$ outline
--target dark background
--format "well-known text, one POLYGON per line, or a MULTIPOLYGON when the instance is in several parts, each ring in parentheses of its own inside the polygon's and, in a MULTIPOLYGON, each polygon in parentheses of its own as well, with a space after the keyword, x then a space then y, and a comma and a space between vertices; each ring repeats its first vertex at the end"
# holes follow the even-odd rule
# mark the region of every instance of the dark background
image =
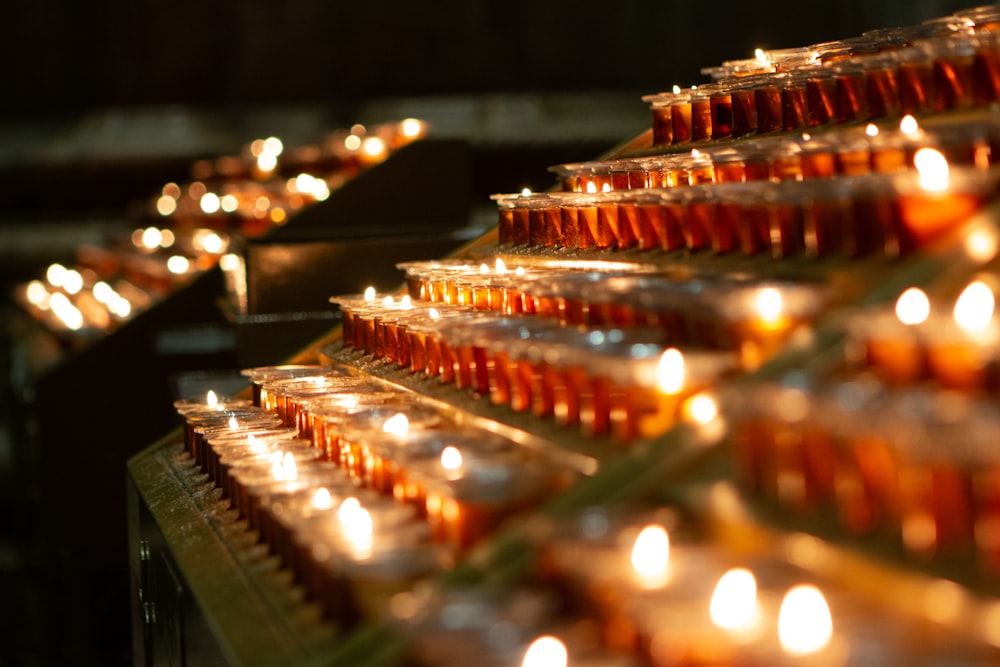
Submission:
MULTIPOLYGON (((185 180, 191 160, 237 151, 244 141, 269 134, 302 138, 401 108, 426 110, 443 134, 468 134, 493 169, 476 195, 519 188, 529 172, 545 177, 545 167, 557 160, 585 160, 642 129, 649 115, 640 95, 703 81, 700 68, 751 55, 755 47, 786 48, 858 35, 868 29, 911 24, 974 4, 941 0, 717 1, 580 0, 576 2, 447 0, 433 2, 302 0, 81 0, 6 0, 2 12, 0 118, 0 316, 11 323, 0 332, 0 588, 0 665, 81 664, 115 665, 128 663, 128 609, 123 546, 99 543, 60 554, 59 565, 71 583, 56 579, 56 596, 87 590, 88 606, 74 602, 53 616, 39 590, 52 576, 37 545, 39 493, 23 463, 39 456, 26 450, 36 438, 17 407, 33 381, 25 351, 34 343, 30 333, 9 316, 15 309, 5 302, 9 284, 35 276, 50 261, 68 261, 78 243, 98 241, 107 231, 129 223, 129 206, 170 180, 185 180), (106 567, 83 565, 109 550, 121 557, 106 567)), ((118 510, 92 515, 95 536, 124 533, 118 510)), ((90 446, 101 426, 96 423, 80 424, 80 439, 65 446, 90 446)), ((101 392, 100 379, 67 391, 101 392)), ((97 477, 117 484, 122 471, 97 477)))

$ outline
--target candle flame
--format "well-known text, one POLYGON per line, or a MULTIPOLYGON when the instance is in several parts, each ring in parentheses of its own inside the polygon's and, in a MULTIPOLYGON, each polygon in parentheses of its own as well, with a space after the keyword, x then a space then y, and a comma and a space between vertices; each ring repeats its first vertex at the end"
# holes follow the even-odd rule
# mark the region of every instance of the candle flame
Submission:
POLYGON ((725 573, 718 582, 711 598, 709 610, 710 618, 715 625, 723 629, 734 630, 746 629, 752 626, 758 613, 757 600, 757 584, 754 576, 749 570, 742 568, 734 568, 725 573))
POLYGON ((672 87, 672 91, 674 94, 678 94, 681 92, 681 88, 679 85, 675 84, 672 87))
POLYGON ((543 636, 534 640, 525 652, 521 667, 568 667, 568 652, 564 643, 556 637, 550 636, 543 636))
POLYGON ((916 134, 919 130, 919 126, 917 121, 914 116, 907 114, 901 119, 899 127, 901 133, 905 135, 912 136, 916 134))
POLYGON ((390 295, 391 296, 387 296, 382 299, 382 305, 388 307, 393 305, 394 301, 393 297, 390 295))
POLYGON ((769 58, 763 49, 759 48, 755 48, 754 52, 756 60, 762 64, 766 64, 769 62, 769 58))
POLYGON ((495 264, 495 270, 497 274, 503 274, 507 273, 507 267, 505 263, 502 258, 497 257, 495 264))
POLYGON ((402 121, 401 126, 401 130, 403 135, 408 138, 413 138, 418 136, 422 130, 423 124, 420 120, 413 118, 407 118, 402 121))
POLYGON ((607 193, 611 192, 612 188, 611 184, 606 182, 602 185, 601 189, 602 193, 607 193))
POLYGON ((384 154, 385 150, 385 144, 379 137, 371 136, 363 140, 362 149, 369 157, 378 157, 384 154))
POLYGON ((479 273, 482 274, 489 274, 490 270, 488 265, 486 263, 482 263, 479 268, 479 273))
POLYGON ((524 188, 523 188, 521 192, 521 196, 527 197, 531 195, 532 195, 532 191, 530 188, 526 187, 524 188))
POLYGON ((462 466, 463 458, 459 449, 453 446, 449 445, 442 450, 440 459, 441 465, 444 469, 453 471, 458 469, 462 466))
POLYGON ((440 318, 440 312, 436 308, 432 307, 428 311, 428 315, 432 320, 436 320, 440 318))
POLYGON ((330 510, 333 506, 333 499, 328 489, 324 487, 321 487, 314 492, 311 501, 311 505, 314 509, 321 510, 330 510))
POLYGON ((231 416, 228 422, 228 428, 232 430, 236 430, 240 427, 238 421, 235 416, 231 416))
POLYGON ((865 128, 865 132, 867 136, 872 137, 878 136, 879 132, 878 126, 873 123, 869 123, 865 128))
POLYGON ((213 390, 208 390, 206 397, 206 403, 207 407, 212 408, 216 408, 218 405, 218 398, 216 394, 213 390))
POLYGON ((657 374, 657 387, 663 393, 672 395, 680 393, 685 383, 685 362, 683 354, 677 348, 669 348, 663 352, 658 363, 657 374))
POLYGON ((687 400, 684 405, 684 413, 687 418, 695 423, 705 426, 712 423, 719 415, 719 407, 715 399, 711 396, 704 393, 700 393, 687 400))
POLYGON ((412 298, 408 295, 404 295, 400 300, 400 306, 405 309, 413 309, 412 298))
POLYGON ((369 512, 363 508, 357 498, 351 497, 343 502, 338 510, 338 519, 341 531, 349 546, 353 555, 357 558, 364 558, 371 555, 373 536, 373 525, 372 518, 369 512))
POLYGON ((767 324, 776 324, 781 318, 784 306, 782 293, 776 288, 770 287, 761 289, 757 294, 754 301, 754 306, 757 313, 762 321, 767 324))
POLYGON ((518 266, 515 270, 515 275, 517 276, 522 277, 526 274, 526 270, 523 266, 518 266))
POLYGON ((898 319, 905 325, 917 325, 923 323, 929 317, 930 311, 930 303, 926 294, 920 288, 912 287, 903 292, 897 300, 895 308, 895 312, 898 319))
POLYGON ((992 319, 995 306, 995 298, 991 288, 981 281, 974 281, 967 286, 960 295, 956 302, 953 313, 955 321, 962 330, 971 333, 976 333, 984 331, 992 319))
POLYGON ((802 656, 818 652, 827 646, 832 638, 833 630, 833 621, 827 601, 819 589, 811 585, 798 585, 787 592, 781 604, 778 619, 778 635, 782 647, 789 655, 802 656))
POLYGON ((668 533, 661 525, 651 524, 644 527, 636 539, 631 552, 631 563, 634 571, 646 587, 656 587, 666 582, 668 571, 670 545, 668 533))
POLYGON ((372 286, 368 286, 364 291, 364 300, 367 302, 374 302, 376 295, 376 289, 372 286))
POLYGON ((297 465, 294 456, 291 452, 285 452, 281 462, 281 475, 279 479, 283 481, 294 481, 297 477, 297 465))
POLYGON ((935 149, 926 147, 918 150, 914 156, 914 165, 918 173, 918 181, 922 189, 932 192, 940 192, 946 190, 949 184, 949 165, 943 154, 935 149))
POLYGON ((409 421, 407 417, 404 413, 398 413, 387 419, 383 424, 382 429, 384 433, 395 435, 405 435, 409 429, 409 421))
POLYGON ((597 192, 597 187, 595 183, 591 181, 587 183, 586 188, 586 192, 590 194, 593 194, 597 192))
POLYGON ((998 252, 998 240, 995 230, 979 228, 971 231, 967 236, 965 242, 965 249, 970 258, 978 262, 984 263, 994 258, 998 252))

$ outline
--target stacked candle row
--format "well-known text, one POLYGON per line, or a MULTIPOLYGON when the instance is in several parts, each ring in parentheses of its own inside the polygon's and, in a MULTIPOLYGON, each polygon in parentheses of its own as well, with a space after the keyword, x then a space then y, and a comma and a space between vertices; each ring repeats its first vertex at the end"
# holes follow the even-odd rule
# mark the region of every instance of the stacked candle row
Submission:
POLYGON ((411 395, 326 367, 253 368, 249 373, 266 409, 244 400, 207 398, 177 402, 185 423, 185 446, 198 470, 219 489, 220 496, 293 575, 295 582, 335 621, 348 625, 379 610, 394 590, 408 590, 414 581, 437 572, 457 555, 492 532, 511 515, 533 508, 565 481, 547 461, 508 440, 467 427, 459 427, 440 412, 416 402, 411 395))
POLYGON ((902 553, 916 563, 976 564, 964 571, 978 584, 996 584, 1000 575, 1000 487, 997 483, 1000 461, 994 442, 1000 426, 1000 412, 995 404, 957 393, 915 388, 888 391, 871 377, 859 376, 828 383, 813 389, 776 384, 758 387, 752 395, 744 396, 736 421, 734 440, 743 483, 750 493, 780 504, 790 515, 814 520, 826 516, 846 534, 880 541, 893 552, 902 553))
POLYGON ((636 327, 627 329, 565 326, 545 318, 505 316, 494 312, 483 313, 451 306, 404 308, 359 296, 334 298, 341 305, 345 326, 345 343, 383 360, 487 398, 491 403, 553 419, 566 426, 580 429, 588 436, 610 435, 622 443, 662 434, 674 424, 685 401, 740 366, 738 353, 691 347, 682 352, 668 343, 670 333, 660 328, 636 327), (385 348, 365 342, 385 339, 385 348))
POLYGON ((831 132, 764 138, 740 143, 706 145, 686 152, 557 165, 549 169, 557 176, 561 191, 590 193, 647 188, 662 188, 700 184, 757 181, 781 181, 894 173, 915 168, 915 155, 921 148, 934 147, 954 166, 988 168, 1000 146, 1000 129, 993 114, 984 112, 953 118, 937 118, 922 128, 913 116, 905 116, 898 127, 873 124, 831 132))
POLYGON ((567 192, 497 196, 499 242, 504 245, 601 249, 679 250, 793 256, 894 256, 909 254, 953 230, 995 193, 994 171, 950 168, 940 152, 926 147, 918 156, 919 172, 796 182, 748 182, 587 194, 567 192))
POLYGON ((974 24, 959 21, 952 24, 943 23, 930 35, 918 30, 909 36, 881 34, 854 40, 846 40, 775 52, 759 51, 755 59, 704 70, 714 78, 713 83, 646 96, 652 112, 653 143, 659 145, 677 145, 695 141, 727 139, 779 132, 799 132, 819 127, 862 122, 911 114, 917 115, 987 106, 1000 98, 997 73, 1000 69, 1000 40, 994 32, 976 32, 974 24))
MULTIPOLYGON (((590 509, 537 526, 537 565, 521 587, 499 591, 483 587, 448 589, 424 596, 404 595, 394 606, 396 626, 411 640, 413 657, 420 663, 449 667, 467 664, 471 654, 483 665, 632 667, 671 667, 681 665, 785 665, 942 664, 989 664, 998 651, 974 631, 964 636, 931 630, 917 620, 890 616, 855 591, 832 585, 820 575, 774 558, 728 550, 705 539, 667 509, 608 507, 590 509)), ((929 587, 926 603, 938 602, 929 587)))
MULTIPOLYGON (((494 270, 484 263, 477 270, 463 260, 401 263, 406 270, 409 300, 387 299, 370 307, 408 312, 417 303, 419 313, 424 315, 425 301, 511 315, 533 315, 554 320, 565 327, 580 325, 617 328, 648 327, 658 329, 665 343, 744 351, 744 360, 749 367, 773 353, 794 331, 814 318, 831 300, 829 290, 810 282, 748 280, 745 276, 716 275, 709 277, 674 276, 655 273, 649 267, 627 264, 599 267, 585 262, 580 265, 553 260, 534 267, 509 270, 501 257, 496 259, 494 270)), ((353 346, 382 357, 377 315, 369 330, 363 330, 375 343, 367 343, 352 321, 346 321, 347 339, 353 346)), ((385 335, 398 337, 398 329, 385 335)), ((354 300, 355 308, 367 306, 354 300)))

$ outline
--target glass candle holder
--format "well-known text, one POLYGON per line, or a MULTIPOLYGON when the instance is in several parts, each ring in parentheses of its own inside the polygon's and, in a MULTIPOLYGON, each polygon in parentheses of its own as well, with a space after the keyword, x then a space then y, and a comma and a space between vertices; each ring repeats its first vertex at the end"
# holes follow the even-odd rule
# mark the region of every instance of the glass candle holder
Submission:
POLYGON ((253 396, 252 401, 258 408, 261 404, 261 386, 267 381, 287 377, 306 375, 313 375, 327 371, 330 367, 315 365, 288 364, 290 365, 266 366, 257 367, 242 370, 241 374, 249 379, 252 386, 253 396))
POLYGON ((806 79, 806 88, 809 124, 810 128, 822 127, 836 123, 836 79, 834 73, 829 69, 818 64, 803 71, 803 75, 806 79))
POLYGON ((933 39, 919 42, 916 46, 926 54, 926 58, 932 62, 934 96, 932 100, 932 109, 939 112, 945 110, 970 108, 974 103, 973 89, 974 85, 973 63, 975 54, 975 43, 966 37, 933 39))
POLYGON ((900 109, 901 114, 918 115, 933 111, 936 97, 933 59, 927 51, 916 47, 912 47, 898 50, 895 54, 897 62, 897 73, 899 85, 900 109))
POLYGON ((241 429, 244 422, 253 427, 264 425, 271 426, 280 424, 280 419, 274 415, 258 408, 241 408, 243 409, 224 411, 211 410, 204 412, 190 412, 185 417, 184 437, 185 449, 199 467, 203 465, 203 459, 205 442, 204 437, 205 430, 214 430, 223 429, 237 431, 241 429))
POLYGON ((819 313, 822 305, 828 298, 820 286, 796 283, 774 283, 757 283, 757 284, 720 290, 709 296, 711 310, 719 315, 726 329, 721 335, 736 341, 745 367, 755 368, 778 352, 795 330, 804 326, 819 313))
POLYGON ((309 463, 318 461, 321 452, 306 441, 283 441, 280 447, 267 454, 250 454, 242 456, 220 456, 220 468, 223 472, 222 478, 228 479, 230 504, 240 518, 247 519, 249 528, 255 531, 259 524, 259 500, 262 495, 278 488, 300 489, 304 483, 299 481, 300 469, 309 463))
POLYGON ((340 438, 340 464, 360 486, 375 488, 383 483, 383 458, 379 453, 379 443, 385 440, 405 436, 409 434, 446 427, 449 423, 441 411, 425 405, 413 403, 398 406, 392 405, 379 406, 360 412, 352 412, 342 425, 340 438))
POLYGON ((489 453, 453 448, 442 452, 440 460, 414 466, 412 475, 423 483, 426 490, 427 517, 433 537, 455 550, 464 551, 494 532, 502 522, 515 515, 532 509, 553 490, 554 470, 544 460, 531 456, 522 448, 512 448, 503 452, 489 453))

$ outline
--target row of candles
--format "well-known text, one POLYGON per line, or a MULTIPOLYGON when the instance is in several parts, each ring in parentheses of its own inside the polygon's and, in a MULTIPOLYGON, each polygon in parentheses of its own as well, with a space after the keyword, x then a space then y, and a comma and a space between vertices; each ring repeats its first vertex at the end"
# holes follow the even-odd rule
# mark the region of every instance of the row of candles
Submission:
POLYGON ((451 262, 415 262, 406 264, 410 294, 399 297, 368 292, 332 298, 343 312, 343 344, 382 361, 483 397, 494 404, 548 418, 592 436, 611 436, 619 444, 660 435, 693 410, 696 420, 714 421, 714 402, 704 391, 726 376, 759 366, 812 320, 829 298, 821 287, 807 283, 750 281, 720 277, 682 282, 663 275, 591 270, 554 265, 510 271, 499 257, 493 269, 484 263, 477 269, 458 260, 451 262))
POLYGON ((826 180, 706 184, 679 188, 626 190, 597 193, 524 193, 497 196, 499 242, 505 245, 599 249, 679 250, 793 256, 873 256, 892 257, 908 254, 946 235, 995 195, 996 177, 994 171, 951 167, 939 151, 926 147, 916 155, 918 171, 900 174, 848 177, 826 180))
POLYGON ((915 156, 922 148, 932 148, 942 154, 950 165, 985 169, 991 165, 994 153, 1000 149, 1000 128, 993 113, 969 113, 958 118, 938 117, 920 124, 914 116, 908 114, 897 125, 868 123, 865 127, 851 127, 829 132, 770 137, 738 143, 707 145, 687 151, 556 165, 549 169, 557 176, 560 191, 589 193, 648 188, 664 188, 688 185, 758 181, 798 181, 807 179, 894 173, 916 169, 915 156))
POLYGON ((84 246, 78 249, 75 264, 68 267, 60 263, 49 264, 43 277, 15 288, 15 298, 28 312, 54 332, 75 336, 107 334, 153 305, 156 301, 218 263, 228 249, 230 240, 227 234, 207 229, 196 229, 175 233, 168 229, 149 227, 135 230, 128 240, 112 247, 84 246))
MULTIPOLYGON (((538 519, 534 528, 535 565, 519 587, 500 590, 488 587, 454 587, 397 595, 390 606, 396 627, 409 638, 416 663, 444 667, 467 664, 472 656, 482 665, 536 667, 663 667, 683 665, 847 665, 924 664, 986 665, 997 660, 996 638, 985 627, 972 630, 975 637, 949 635, 913 619, 888 615, 858 592, 835 587, 777 558, 728 550, 698 534, 669 508, 588 507, 560 519, 538 519)), ((937 604, 933 587, 919 603, 937 604)))
POLYGON ((275 226, 284 225, 298 210, 328 198, 332 192, 363 171, 385 160, 395 151, 428 135, 428 125, 424 121, 410 118, 397 122, 384 123, 369 127, 360 124, 334 132, 318 143, 287 147, 277 136, 254 140, 245 147, 239 155, 223 156, 213 161, 198 161, 192 167, 193 180, 187 184, 167 183, 151 203, 151 212, 170 221, 174 227, 205 226, 236 229, 245 236, 259 236, 275 226))
POLYGON ((712 83, 645 96, 652 113, 653 142, 657 145, 675 145, 698 141, 736 138, 779 132, 802 132, 810 128, 986 106, 999 100, 1000 38, 968 17, 925 24, 910 31, 877 31, 866 36, 794 49, 767 51, 758 49, 754 59, 730 62, 703 71, 714 79, 712 83))
POLYGON ((321 365, 253 368, 246 372, 254 386, 254 400, 209 395, 174 403, 184 422, 185 459, 219 489, 220 496, 292 574, 294 580, 330 620, 346 626, 385 612, 384 606, 391 592, 410 589, 414 582, 440 571, 511 516, 533 508, 571 479, 538 454, 491 433, 456 424, 439 410, 419 404, 410 393, 321 365))

